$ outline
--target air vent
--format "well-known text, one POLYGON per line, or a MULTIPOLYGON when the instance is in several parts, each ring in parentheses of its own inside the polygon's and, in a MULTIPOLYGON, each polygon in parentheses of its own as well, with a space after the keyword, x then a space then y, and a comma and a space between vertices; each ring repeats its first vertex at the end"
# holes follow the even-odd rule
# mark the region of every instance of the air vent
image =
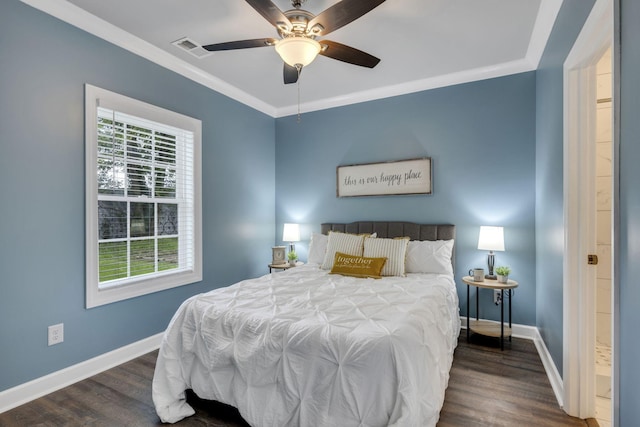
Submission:
POLYGON ((178 43, 178 46, 186 50, 191 50, 197 47, 199 47, 198 46, 188 39, 184 39, 178 43))
POLYGON ((213 52, 210 52, 201 47, 201 45, 196 42, 188 37, 185 37, 172 42, 173 45, 190 54, 198 58, 202 58, 211 54, 213 52))

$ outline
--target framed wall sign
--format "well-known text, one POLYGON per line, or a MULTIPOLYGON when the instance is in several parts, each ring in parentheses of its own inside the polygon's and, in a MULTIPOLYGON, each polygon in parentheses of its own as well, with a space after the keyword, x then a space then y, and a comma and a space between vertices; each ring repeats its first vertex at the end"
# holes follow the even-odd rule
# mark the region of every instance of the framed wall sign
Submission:
POLYGON ((432 175, 431 158, 421 158, 408 160, 341 166, 337 166, 337 197, 377 196, 384 195, 432 194, 432 175))

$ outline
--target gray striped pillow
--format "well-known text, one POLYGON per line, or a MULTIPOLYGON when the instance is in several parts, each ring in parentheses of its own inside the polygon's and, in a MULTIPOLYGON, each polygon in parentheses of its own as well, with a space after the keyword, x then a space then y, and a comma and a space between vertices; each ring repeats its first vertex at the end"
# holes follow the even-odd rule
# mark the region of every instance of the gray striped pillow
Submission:
POLYGON ((363 256, 363 243, 366 235, 357 235, 345 233, 330 231, 328 235, 327 249, 326 250, 324 260, 322 265, 322 269, 329 270, 333 267, 334 260, 336 251, 349 255, 363 256))
POLYGON ((410 239, 408 236, 403 238, 390 239, 382 238, 366 238, 364 242, 364 249, 363 256, 368 257, 386 257, 387 260, 381 273, 382 276, 405 276, 405 261, 408 243, 410 239))

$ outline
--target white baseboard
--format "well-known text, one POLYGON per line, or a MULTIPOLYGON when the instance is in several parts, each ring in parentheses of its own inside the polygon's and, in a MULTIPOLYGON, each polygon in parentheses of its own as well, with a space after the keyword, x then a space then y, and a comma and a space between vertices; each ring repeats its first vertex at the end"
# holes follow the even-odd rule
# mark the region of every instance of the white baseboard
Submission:
MULTIPOLYGON (((0 413, 4 412, 109 369, 159 348, 163 334, 160 333, 80 363, 4 391, 0 392, 0 413)), ((516 324, 512 324, 513 337, 533 340, 544 367, 559 405, 563 407, 563 382, 543 341, 536 327, 516 324)), ((466 317, 461 317, 462 327, 466 330, 466 317)))
POLYGON ((0 392, 0 413, 4 412, 77 382, 136 358, 159 348, 164 333, 160 333, 85 361, 9 389, 0 392))
MULTIPOLYGON (((533 341, 543 365, 548 378, 550 382, 554 393, 560 407, 563 407, 563 381, 537 328, 533 326, 522 325, 516 324, 512 324, 512 337, 528 339, 533 341)), ((466 316, 462 316, 461 319, 462 328, 466 329, 466 316)))
POLYGON ((560 407, 563 407, 563 402, 564 390, 563 381, 541 336, 536 327, 536 338, 534 339, 534 343, 537 349, 546 372, 550 382, 558 403, 560 407))

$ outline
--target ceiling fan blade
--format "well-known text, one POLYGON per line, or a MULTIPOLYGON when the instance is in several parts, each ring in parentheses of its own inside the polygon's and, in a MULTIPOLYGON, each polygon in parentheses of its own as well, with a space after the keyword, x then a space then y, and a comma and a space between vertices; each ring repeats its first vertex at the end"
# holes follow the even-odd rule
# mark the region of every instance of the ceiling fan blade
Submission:
POLYGON ((270 38, 263 38, 261 39, 254 39, 237 41, 220 43, 207 45, 203 46, 203 48, 209 51, 217 51, 232 50, 250 48, 270 46, 274 45, 278 39, 270 38))
POLYGON ((284 83, 287 84, 296 83, 299 77, 299 72, 297 68, 289 65, 286 63, 284 63, 283 75, 284 79, 284 83))
POLYGON ((292 25, 288 18, 284 14, 276 5, 269 0, 246 0, 246 2, 275 27, 287 30, 287 31, 291 29, 292 25))
POLYGON ((319 14, 309 22, 307 28, 311 30, 314 34, 321 35, 326 35, 359 18, 384 2, 386 0, 342 0, 319 14), (313 27, 319 24, 323 27, 316 32, 313 31, 313 27))
POLYGON ((326 46, 326 48, 322 49, 319 54, 324 56, 351 64, 369 68, 374 68, 380 61, 380 59, 365 52, 339 43, 327 40, 323 40, 319 42, 322 46, 326 46))

